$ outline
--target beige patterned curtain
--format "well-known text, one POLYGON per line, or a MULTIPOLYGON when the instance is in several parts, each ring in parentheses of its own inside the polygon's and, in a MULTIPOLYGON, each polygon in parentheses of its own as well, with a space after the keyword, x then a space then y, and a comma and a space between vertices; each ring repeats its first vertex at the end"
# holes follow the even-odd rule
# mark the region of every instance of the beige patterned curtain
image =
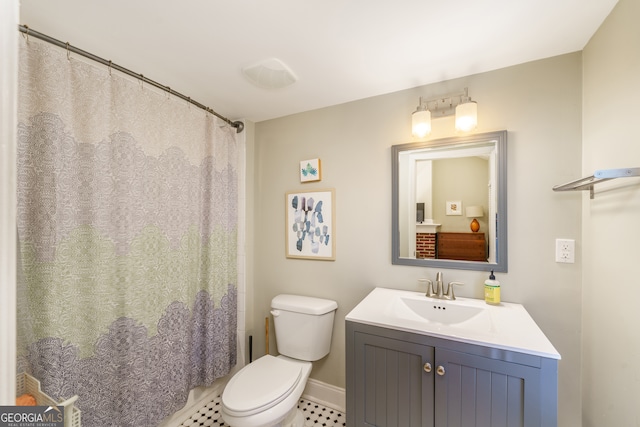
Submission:
POLYGON ((77 395, 83 426, 154 426, 184 405, 190 388, 209 384, 229 372, 236 362, 236 291, 238 154, 235 129, 204 111, 94 64, 40 41, 21 39, 19 91, 18 198, 19 281, 18 288, 18 366, 41 380, 45 392, 58 399, 77 395))

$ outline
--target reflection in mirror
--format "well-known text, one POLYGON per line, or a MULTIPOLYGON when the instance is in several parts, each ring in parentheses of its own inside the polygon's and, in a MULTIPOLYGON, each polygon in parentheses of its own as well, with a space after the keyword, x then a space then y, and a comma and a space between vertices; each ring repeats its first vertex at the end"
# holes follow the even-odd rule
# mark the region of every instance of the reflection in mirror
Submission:
POLYGON ((429 267, 503 272, 507 271, 506 147, 507 131, 495 132, 398 145, 392 146, 392 259, 393 264, 429 267))

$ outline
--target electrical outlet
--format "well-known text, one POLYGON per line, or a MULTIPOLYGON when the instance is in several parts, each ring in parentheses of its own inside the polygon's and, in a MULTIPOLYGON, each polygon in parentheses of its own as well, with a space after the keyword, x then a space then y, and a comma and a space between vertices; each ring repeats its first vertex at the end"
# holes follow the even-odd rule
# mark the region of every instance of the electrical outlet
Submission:
POLYGON ((556 239, 555 261, 559 263, 575 263, 575 240, 571 239, 556 239))

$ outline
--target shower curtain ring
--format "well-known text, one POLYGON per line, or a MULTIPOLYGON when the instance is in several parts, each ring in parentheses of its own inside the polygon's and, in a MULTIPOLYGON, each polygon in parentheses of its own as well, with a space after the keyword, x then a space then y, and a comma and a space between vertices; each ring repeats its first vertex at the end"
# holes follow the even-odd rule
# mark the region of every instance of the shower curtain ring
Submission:
POLYGON ((109 60, 108 71, 109 69, 109 75, 112 76, 112 60, 109 60))
POLYGON ((144 75, 142 74, 140 74, 140 88, 143 89, 144 77, 144 75))
POLYGON ((69 50, 70 45, 69 42, 66 42, 67 58, 70 62, 70 48, 69 50))
POLYGON ((26 31, 25 33, 26 37, 25 37, 27 44, 29 41, 29 33, 30 29, 28 25, 24 25, 26 31))

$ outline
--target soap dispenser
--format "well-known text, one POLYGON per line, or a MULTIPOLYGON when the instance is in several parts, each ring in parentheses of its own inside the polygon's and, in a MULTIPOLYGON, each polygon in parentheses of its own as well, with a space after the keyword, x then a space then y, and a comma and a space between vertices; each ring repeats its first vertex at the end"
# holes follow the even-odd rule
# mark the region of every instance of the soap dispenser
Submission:
POLYGON ((489 279, 485 280, 484 287, 485 303, 495 305, 500 304, 500 282, 496 280, 492 269, 489 279))

